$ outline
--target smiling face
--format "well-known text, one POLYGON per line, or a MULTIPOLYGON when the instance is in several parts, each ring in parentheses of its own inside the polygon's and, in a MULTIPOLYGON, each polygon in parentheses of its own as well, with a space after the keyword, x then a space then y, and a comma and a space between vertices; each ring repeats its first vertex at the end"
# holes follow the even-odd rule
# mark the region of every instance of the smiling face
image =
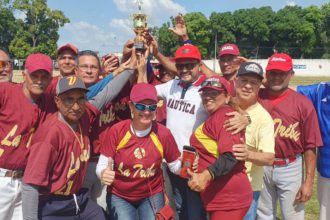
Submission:
MULTIPOLYGON (((135 129, 140 130, 144 130, 148 128, 151 124, 154 119, 155 119, 156 115, 156 111, 150 111, 150 109, 146 108, 143 110, 138 110, 135 106, 133 102, 130 102, 129 105, 132 113, 133 119, 133 124, 135 129)), ((148 105, 157 105, 157 103, 155 101, 151 100, 143 100, 138 102, 139 104, 148 105)))
POLYGON ((176 66, 178 75, 181 81, 187 84, 187 83, 191 83, 195 82, 198 78, 200 74, 200 70, 201 64, 198 60, 189 58, 184 58, 176 60, 176 66))
POLYGON ((279 95, 283 93, 284 91, 288 89, 289 85, 294 73, 291 70, 286 72, 281 71, 277 70, 266 71, 266 81, 265 86, 267 90, 268 90, 275 95, 277 94, 279 95))
POLYGON ((35 99, 39 97, 46 89, 50 82, 52 77, 51 77, 49 73, 44 70, 38 70, 32 73, 28 73, 28 72, 26 69, 23 73, 24 82, 24 86, 25 90, 32 99, 35 99))
POLYGON ((222 106, 228 103, 230 97, 224 92, 220 92, 216 90, 208 88, 204 88, 200 93, 202 100, 203 105, 206 111, 210 114, 214 113, 216 111, 222 106))
POLYGON ((72 75, 76 72, 74 72, 75 68, 75 59, 76 55, 72 50, 68 49, 64 50, 60 53, 57 59, 57 64, 59 68, 60 72, 60 74, 63 76, 67 76, 72 75))
POLYGON ((239 64, 237 61, 237 57, 236 55, 226 54, 227 55, 222 55, 219 59, 219 64, 221 71, 223 75, 227 80, 231 80, 236 74, 238 70, 240 65, 239 64))
POLYGON ((70 124, 74 124, 78 123, 79 119, 81 118, 85 111, 85 104, 86 100, 85 91, 81 89, 73 89, 57 96, 55 96, 55 102, 59 112, 60 112, 66 121, 70 124))
POLYGON ((240 105, 244 105, 242 106, 249 105, 247 106, 254 104, 257 100, 258 94, 261 84, 261 78, 256 75, 252 73, 248 74, 241 75, 237 77, 235 85, 236 95, 239 101, 240 105))
POLYGON ((11 80, 13 73, 13 69, 12 62, 11 62, 9 57, 5 52, 0 49, 0 63, 1 61, 0 68, 0 82, 6 82, 11 81, 11 80))

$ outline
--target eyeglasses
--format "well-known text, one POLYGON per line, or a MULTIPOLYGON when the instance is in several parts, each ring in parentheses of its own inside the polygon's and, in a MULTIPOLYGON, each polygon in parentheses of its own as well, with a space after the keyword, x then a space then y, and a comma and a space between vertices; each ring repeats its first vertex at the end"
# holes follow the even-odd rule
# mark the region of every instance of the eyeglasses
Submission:
POLYGON ((92 66, 84 65, 78 65, 78 68, 85 72, 87 72, 90 68, 92 72, 96 72, 99 71, 99 67, 98 66, 90 65, 92 66))
POLYGON ((4 68, 8 68, 8 69, 12 67, 12 62, 7 60, 7 61, 0 60, 0 69, 4 68))
POLYGON ((150 112, 154 112, 157 108, 157 104, 148 105, 140 103, 133 103, 135 108, 140 111, 145 111, 146 109, 150 111, 150 112))
POLYGON ((184 63, 180 64, 182 63, 177 64, 179 63, 175 64, 175 65, 177 69, 177 70, 181 70, 185 69, 189 71, 196 67, 196 65, 199 63, 194 62, 196 63, 184 63))
POLYGON ((208 91, 201 91, 200 94, 202 97, 209 97, 214 98, 220 95, 221 93, 220 91, 212 90, 208 91))
POLYGON ((71 107, 76 103, 81 106, 81 105, 85 105, 86 101, 86 98, 84 97, 78 98, 80 99, 76 99, 68 97, 66 98, 60 98, 64 104, 65 106, 70 107, 71 107))

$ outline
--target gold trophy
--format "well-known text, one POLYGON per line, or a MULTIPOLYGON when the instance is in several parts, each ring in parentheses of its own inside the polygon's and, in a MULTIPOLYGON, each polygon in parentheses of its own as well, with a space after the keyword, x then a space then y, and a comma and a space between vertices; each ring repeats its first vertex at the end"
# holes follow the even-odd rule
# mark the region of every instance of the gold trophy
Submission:
POLYGON ((142 0, 138 0, 136 1, 138 5, 139 11, 138 13, 133 14, 133 25, 134 31, 136 34, 136 36, 134 40, 134 46, 137 52, 138 51, 143 51, 145 50, 144 43, 143 31, 147 28, 147 15, 142 13, 141 10, 141 8, 142 0))

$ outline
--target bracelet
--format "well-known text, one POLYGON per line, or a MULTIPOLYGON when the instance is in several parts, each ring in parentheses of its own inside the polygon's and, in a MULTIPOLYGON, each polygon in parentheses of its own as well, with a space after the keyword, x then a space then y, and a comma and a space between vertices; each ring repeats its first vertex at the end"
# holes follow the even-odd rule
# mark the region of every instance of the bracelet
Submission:
POLYGON ((250 115, 248 114, 243 115, 246 116, 248 120, 248 122, 250 125, 252 121, 250 115))

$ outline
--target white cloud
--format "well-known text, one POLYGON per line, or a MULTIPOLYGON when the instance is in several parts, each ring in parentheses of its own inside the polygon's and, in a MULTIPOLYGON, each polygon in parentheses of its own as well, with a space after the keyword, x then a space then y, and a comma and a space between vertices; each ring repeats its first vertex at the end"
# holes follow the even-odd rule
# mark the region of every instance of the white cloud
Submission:
MULTIPOLYGON (((132 15, 138 11, 138 7, 134 0, 113 0, 118 11, 122 13, 122 16, 114 18, 106 25, 101 27, 96 24, 92 24, 84 21, 69 23, 64 26, 61 31, 61 37, 59 43, 61 45, 69 42, 75 44, 80 50, 89 49, 99 51, 101 55, 110 52, 121 52, 123 45, 128 39, 132 39, 134 37, 134 33, 132 29, 132 15)), ((178 14, 179 13, 187 13, 184 7, 170 0, 143 0, 142 11, 148 15, 148 26, 152 27, 156 26, 160 27, 164 22, 168 21, 170 17, 178 14)))
POLYGON ((294 0, 290 1, 292 0, 288 1, 287 2, 287 6, 292 6, 292 7, 297 5, 295 1, 294 0))
POLYGON ((17 19, 25 20, 26 18, 26 14, 23 12, 18 10, 14 10, 14 17, 17 19))

